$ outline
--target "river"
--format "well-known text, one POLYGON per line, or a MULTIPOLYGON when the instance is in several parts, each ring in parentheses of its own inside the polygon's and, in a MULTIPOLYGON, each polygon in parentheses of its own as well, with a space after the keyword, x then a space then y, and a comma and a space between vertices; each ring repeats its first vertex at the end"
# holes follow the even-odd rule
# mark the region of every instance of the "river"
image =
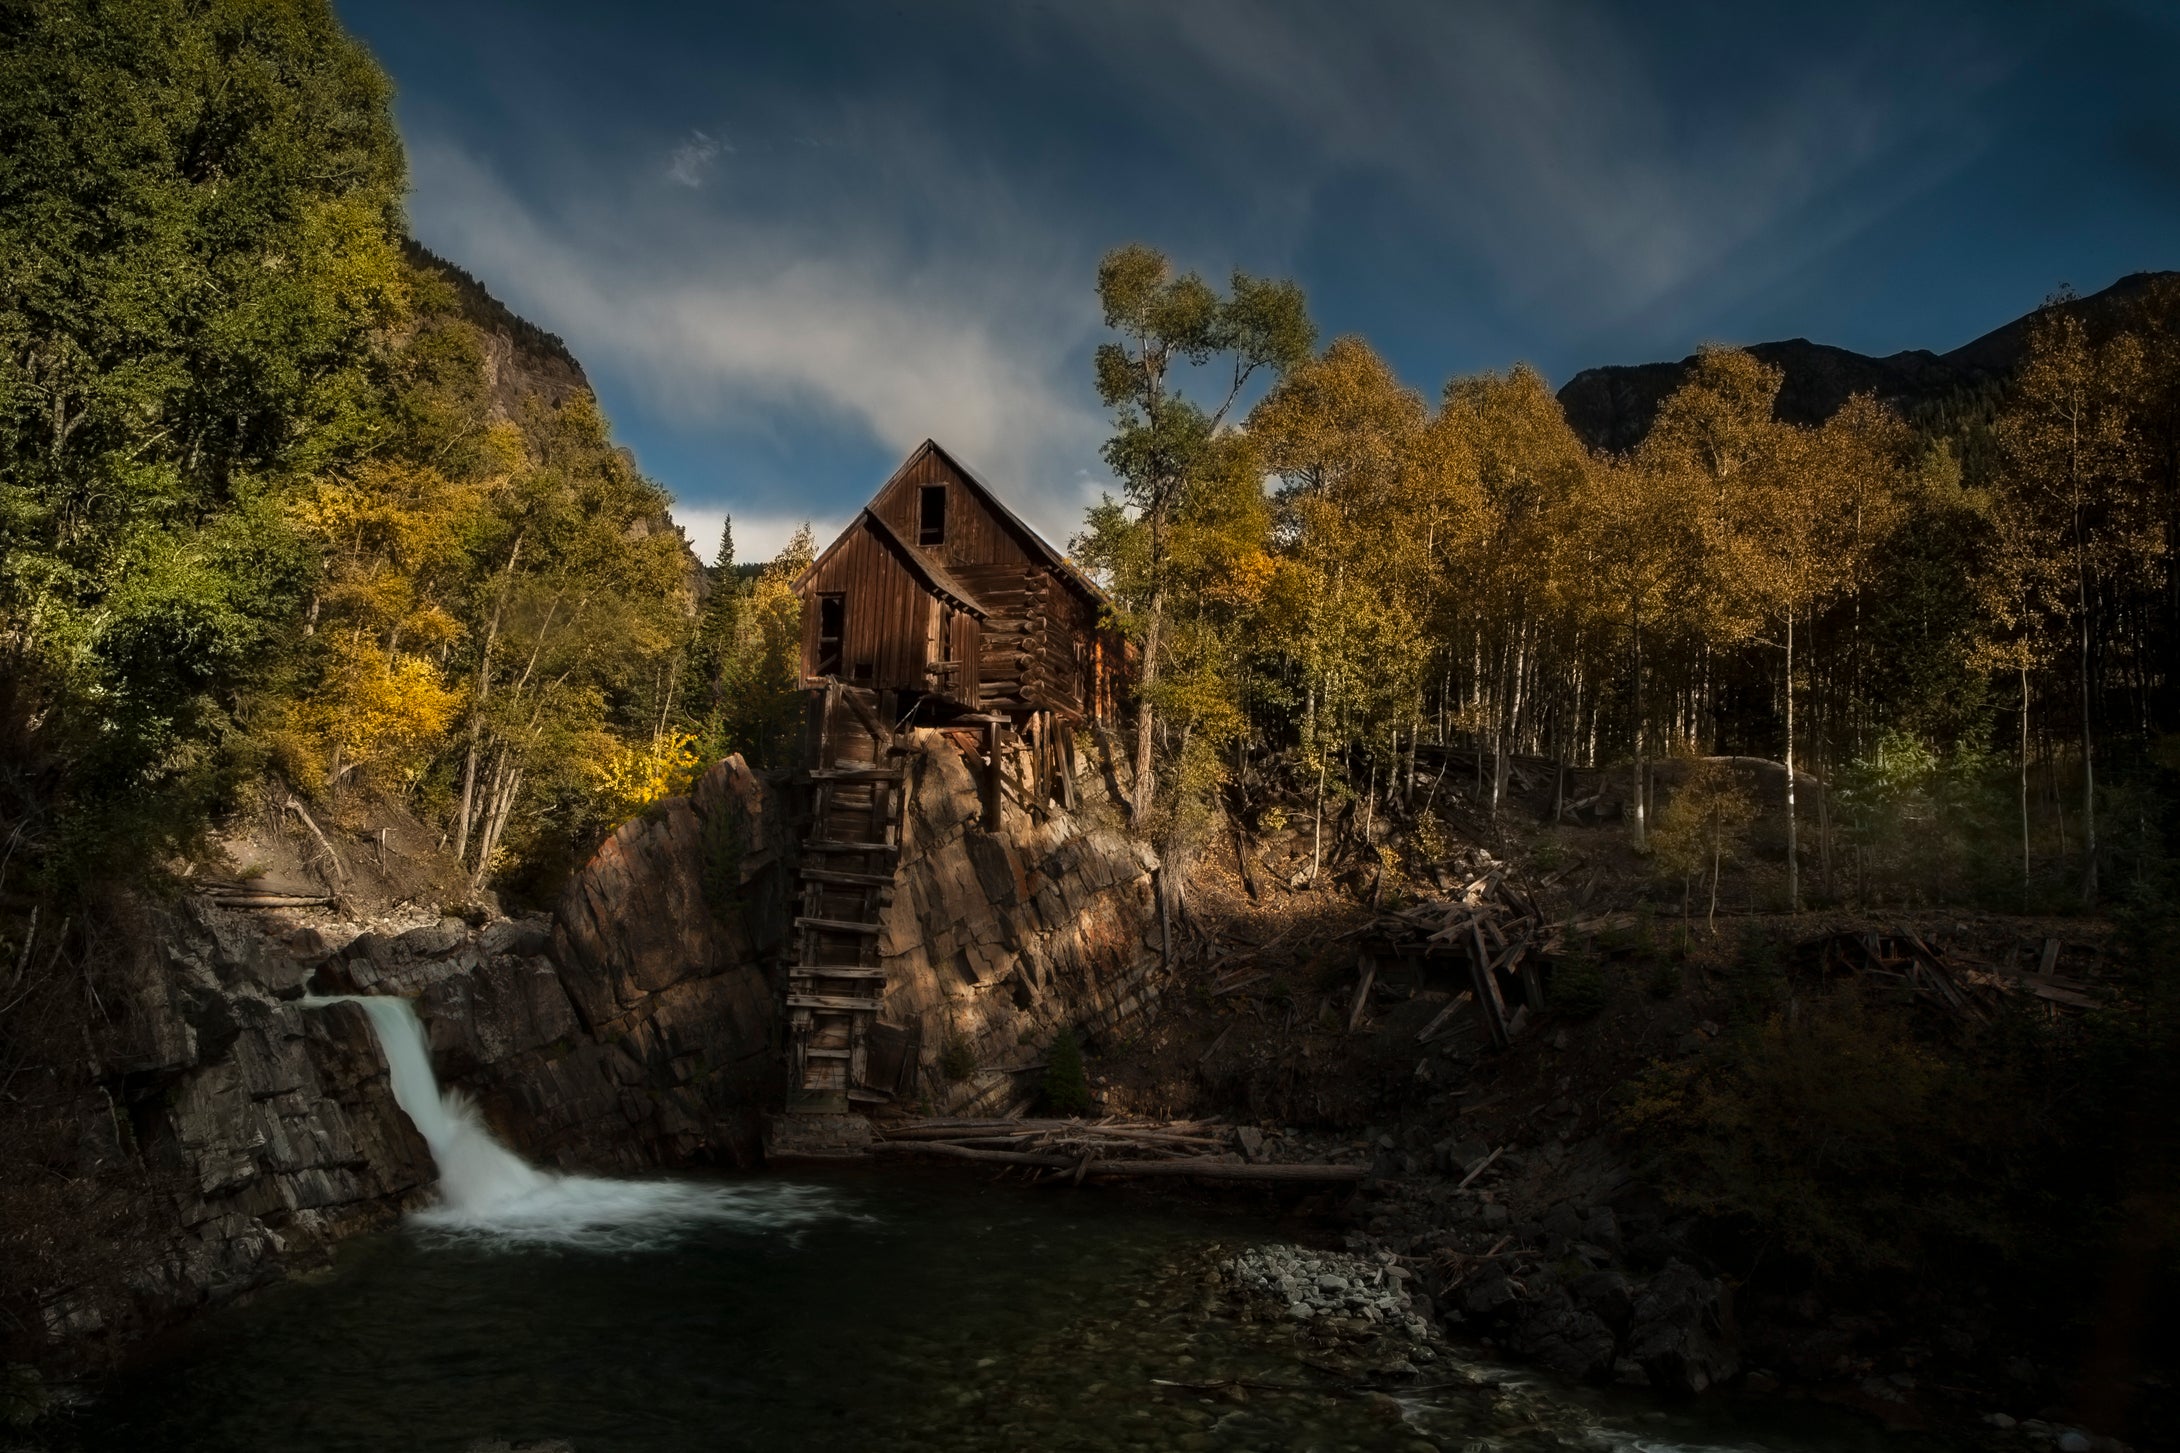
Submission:
POLYGON ((1295 1237, 1295 1226, 1104 1190, 1028 1188, 945 1170, 882 1169, 705 1184, 730 1210, 569 1241, 414 1222, 345 1244, 331 1268, 202 1319, 152 1361, 113 1382, 67 1424, 78 1447, 156 1453, 429 1453, 556 1438, 579 1453, 715 1453, 719 1450, 1004 1449, 1406 1450, 1762 1448, 1832 1453, 1904 1442, 1810 1404, 1746 1405, 1721 1399, 1674 1407, 1498 1371, 1446 1347, 1388 1395, 1327 1373, 1282 1318, 1246 1319, 1206 1287, 1205 1268, 1243 1246, 1295 1237), (1187 1387, 1236 1379, 1308 1387, 1308 1391, 1187 1387))

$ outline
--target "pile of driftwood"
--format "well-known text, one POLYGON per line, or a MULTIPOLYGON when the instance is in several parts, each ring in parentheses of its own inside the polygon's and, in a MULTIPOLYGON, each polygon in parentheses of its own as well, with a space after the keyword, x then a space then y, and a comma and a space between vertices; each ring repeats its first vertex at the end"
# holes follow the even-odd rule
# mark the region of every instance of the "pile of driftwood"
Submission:
POLYGON ((1280 1182, 1354 1182, 1368 1174, 1362 1165, 1272 1163, 1248 1158, 1248 1137, 1235 1127, 1204 1121, 1166 1122, 1108 1117, 1093 1121, 1065 1119, 911 1119, 874 1122, 872 1151, 943 1157, 1042 1170, 1039 1181, 1081 1183, 1084 1179, 1153 1176, 1280 1182))
POLYGON ((1445 1032, 1459 1009, 1470 1007, 1490 1044, 1503 1049, 1526 1028, 1531 1016, 1543 1011, 1542 959, 1559 948, 1557 933, 1532 893, 1513 881, 1502 864, 1485 868, 1448 896, 1377 915, 1361 932, 1365 952, 1350 1026, 1360 1021, 1380 959, 1457 960, 1465 965, 1469 987, 1455 996, 1418 1038, 1423 1044, 1445 1032))
POLYGON ((2052 1012, 2080 1011, 2104 1006, 2099 985, 2055 973, 2064 946, 2059 939, 2044 939, 2040 948, 2021 945, 2004 965, 1957 946, 1947 947, 1908 928, 1893 932, 1841 932, 1819 941, 1817 963, 1826 974, 1850 974, 1905 988, 1944 1011, 1979 1022, 1990 1019, 1993 1008, 2009 997, 2027 995, 2052 1006, 2052 1012), (2022 966, 2022 958, 2034 956, 2038 965, 2033 970, 2022 966))

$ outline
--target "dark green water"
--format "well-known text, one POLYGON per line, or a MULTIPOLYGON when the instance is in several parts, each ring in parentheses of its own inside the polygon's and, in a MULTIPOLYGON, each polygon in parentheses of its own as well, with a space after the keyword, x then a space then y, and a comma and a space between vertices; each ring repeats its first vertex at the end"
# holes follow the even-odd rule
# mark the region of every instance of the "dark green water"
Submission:
POLYGON ((273 1453, 463 1452, 486 1440, 563 1439, 579 1453, 682 1453, 686 1450, 1035 1449, 1589 1449, 1754 1448, 1839 1451, 1897 1444, 1851 1424, 1802 1424, 1787 1408, 1752 1426, 1722 1402, 1694 1412, 1612 1401, 1524 1377, 1501 1382, 1448 1351, 1417 1366, 1417 1391, 1375 1396, 1310 1365, 1318 1355, 1281 1322, 1237 1319, 1207 1289, 1202 1269, 1218 1252, 1294 1234, 1264 1221, 1159 1208, 1101 1193, 1035 1191, 962 1177, 885 1174, 750 1181, 748 1217, 691 1228, 666 1245, 596 1249, 521 1247, 406 1228, 348 1244, 332 1271, 205 1320, 158 1362, 116 1381, 73 1419, 73 1441, 83 1449, 273 1453), (1161 1386, 1153 1379, 1205 1383, 1236 1377, 1312 1386, 1311 1392, 1216 1393, 1161 1386))

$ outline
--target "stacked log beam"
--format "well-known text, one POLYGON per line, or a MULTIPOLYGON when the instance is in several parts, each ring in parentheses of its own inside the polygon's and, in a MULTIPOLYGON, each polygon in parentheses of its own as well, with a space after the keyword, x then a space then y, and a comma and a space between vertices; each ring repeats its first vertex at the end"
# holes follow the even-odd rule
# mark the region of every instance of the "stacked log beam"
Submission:
POLYGON ((1041 1182, 1150 1176, 1260 1182, 1353 1183, 1369 1174, 1366 1166, 1342 1164, 1274 1163, 1248 1159, 1233 1127, 1205 1121, 1166 1122, 1108 1117, 1095 1121, 1051 1119, 922 1119, 884 1122, 875 1127, 881 1138, 870 1147, 873 1151, 964 1160, 1042 1170, 1041 1182))

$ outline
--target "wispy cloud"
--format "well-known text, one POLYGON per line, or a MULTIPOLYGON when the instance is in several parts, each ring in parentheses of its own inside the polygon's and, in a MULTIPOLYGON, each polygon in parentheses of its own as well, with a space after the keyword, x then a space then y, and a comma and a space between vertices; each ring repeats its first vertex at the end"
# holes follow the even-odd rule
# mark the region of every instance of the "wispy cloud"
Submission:
MULTIPOLYGON (((906 218, 865 217, 853 227, 815 210, 748 218, 658 204, 635 188, 602 192, 590 181, 548 204, 516 195, 490 168, 457 147, 427 138, 411 143, 418 227, 564 338, 594 371, 609 370, 638 388, 652 412, 712 434, 770 440, 814 430, 844 431, 895 452, 933 436, 1022 493, 1026 515, 1061 540, 1079 519, 1085 488, 1078 473, 1103 430, 1080 363, 1097 321, 1086 287, 1095 256, 1083 243, 1013 212, 1001 190, 979 196, 944 248, 917 246, 906 218)), ((856 503, 825 496, 807 506, 818 516, 842 515, 856 503)), ((980 184, 928 179, 939 191, 983 190, 980 184)), ((785 517, 776 498, 756 503, 785 517)))
MULTIPOLYGON (((1415 209, 1414 220, 1521 303, 1590 321, 1638 314, 1699 281, 1714 290, 1733 283, 1719 273, 1806 219, 1834 234, 1848 220, 1832 202, 1843 184, 1885 161, 1927 186, 1972 155, 1980 137, 1932 122, 2004 72, 1963 16, 1941 24, 1943 48, 1908 46, 1894 27, 1878 26, 1863 44, 1804 51, 1777 43, 1797 27, 1725 29, 1682 49, 1713 60, 1669 69, 1652 30, 1665 16, 1560 0, 1521 6, 1405 0, 1376 5, 1198 0, 1184 6, 1083 8, 1068 13, 1117 71, 1134 73, 1185 117, 1179 136, 1302 192, 1361 173, 1396 180, 1415 209), (1144 25, 1158 29, 1163 44, 1143 44, 1144 25), (1920 73, 1901 54, 1930 56, 1920 73)), ((1883 205, 1858 208, 1865 224, 1901 199, 1895 184, 1883 205)))
POLYGON ((766 562, 779 554, 799 528, 810 527, 821 549, 847 525, 849 516, 824 513, 757 513, 730 511, 727 507, 676 501, 671 514, 698 555, 707 564, 714 563, 724 524, 732 512, 737 563, 766 562))
POLYGON ((733 149, 701 130, 692 130, 688 137, 672 151, 667 170, 668 179, 679 185, 693 189, 701 187, 704 183, 712 161, 723 151, 733 149))

